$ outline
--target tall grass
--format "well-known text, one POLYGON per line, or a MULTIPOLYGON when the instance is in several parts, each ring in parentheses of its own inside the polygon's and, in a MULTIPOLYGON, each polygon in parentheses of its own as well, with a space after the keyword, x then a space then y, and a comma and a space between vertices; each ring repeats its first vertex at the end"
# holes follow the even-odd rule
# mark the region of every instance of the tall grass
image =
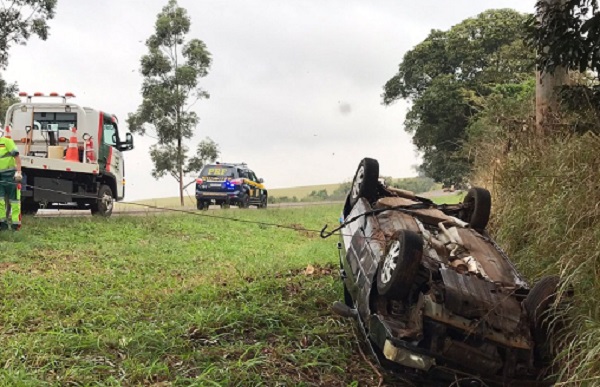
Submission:
POLYGON ((575 293, 569 313, 571 322, 570 333, 563 338, 560 352, 557 358, 559 381, 557 385, 571 385, 594 386, 600 384, 600 280, 600 136, 589 133, 581 136, 561 136, 543 140, 522 141, 517 148, 507 152, 494 146, 495 140, 484 142, 475 175, 477 183, 487 186, 493 194, 493 223, 491 227, 499 242, 510 254, 520 269, 528 278, 536 280, 545 275, 560 274, 562 281, 562 291, 572 287, 575 293))

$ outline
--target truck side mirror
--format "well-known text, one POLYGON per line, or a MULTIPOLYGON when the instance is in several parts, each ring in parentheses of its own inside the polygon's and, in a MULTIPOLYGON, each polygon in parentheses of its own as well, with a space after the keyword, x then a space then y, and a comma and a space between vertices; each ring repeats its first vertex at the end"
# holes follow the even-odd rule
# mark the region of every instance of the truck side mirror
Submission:
POLYGON ((134 148, 134 144, 133 137, 131 133, 126 133, 125 136, 125 142, 122 142, 118 144, 118 149, 122 151, 132 150, 134 148))
POLYGON ((261 177, 260 179, 259 177, 258 182, 262 184, 263 182, 264 184, 264 181, 261 177))

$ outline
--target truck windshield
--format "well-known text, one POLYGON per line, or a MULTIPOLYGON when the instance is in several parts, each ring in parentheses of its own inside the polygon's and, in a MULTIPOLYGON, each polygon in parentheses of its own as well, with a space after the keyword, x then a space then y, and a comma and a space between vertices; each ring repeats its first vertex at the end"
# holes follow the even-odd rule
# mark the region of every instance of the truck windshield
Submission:
POLYGON ((55 112, 34 112, 34 123, 35 121, 34 129, 43 130, 53 131, 60 130, 69 130, 73 127, 77 127, 77 113, 55 112))
POLYGON ((106 145, 115 146, 116 144, 115 139, 116 141, 116 136, 117 132, 115 127, 112 123, 110 124, 104 124, 104 129, 103 127, 104 135, 104 142, 106 145))

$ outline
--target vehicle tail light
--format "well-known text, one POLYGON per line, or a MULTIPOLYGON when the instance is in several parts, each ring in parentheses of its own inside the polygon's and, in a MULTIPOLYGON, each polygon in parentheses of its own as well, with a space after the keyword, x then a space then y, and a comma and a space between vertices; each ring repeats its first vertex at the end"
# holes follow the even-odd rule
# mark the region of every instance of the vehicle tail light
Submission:
POLYGON ((49 93, 49 96, 52 97, 58 97, 59 95, 60 94, 56 92, 53 92, 49 93))
POLYGON ((35 92, 34 95, 36 97, 40 97, 44 96, 44 94, 40 92, 35 92))
POLYGON ((199 178, 197 178, 196 181, 197 184, 203 184, 203 179, 199 178))

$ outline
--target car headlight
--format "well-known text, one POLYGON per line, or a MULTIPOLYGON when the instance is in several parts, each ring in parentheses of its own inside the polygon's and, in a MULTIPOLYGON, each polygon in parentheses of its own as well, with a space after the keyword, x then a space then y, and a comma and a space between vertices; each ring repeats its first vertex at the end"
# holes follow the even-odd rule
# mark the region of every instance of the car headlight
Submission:
POLYGON ((394 346, 389 340, 386 340, 384 345, 383 352, 385 357, 390 360, 405 366, 407 367, 419 369, 427 371, 435 364, 435 359, 423 355, 417 354, 408 350, 394 346))

